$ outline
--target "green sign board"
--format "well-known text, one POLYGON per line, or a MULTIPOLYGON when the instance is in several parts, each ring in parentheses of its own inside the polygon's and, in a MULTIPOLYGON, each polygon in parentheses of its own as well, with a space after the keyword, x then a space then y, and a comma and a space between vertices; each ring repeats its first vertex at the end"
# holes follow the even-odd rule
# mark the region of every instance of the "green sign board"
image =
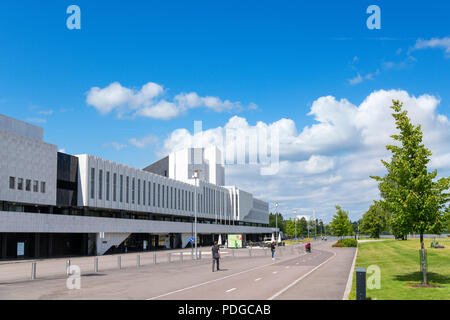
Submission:
POLYGON ((242 235, 238 234, 234 234, 236 235, 228 235, 228 247, 231 248, 242 248, 242 235))

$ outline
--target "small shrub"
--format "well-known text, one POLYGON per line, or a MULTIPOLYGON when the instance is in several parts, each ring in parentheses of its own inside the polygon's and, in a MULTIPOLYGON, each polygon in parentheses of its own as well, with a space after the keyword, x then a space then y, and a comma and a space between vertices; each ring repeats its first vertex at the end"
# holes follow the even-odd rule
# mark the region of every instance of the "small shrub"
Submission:
POLYGON ((340 239, 332 246, 335 247, 357 247, 357 240, 356 240, 353 238, 348 238, 344 239, 340 239))

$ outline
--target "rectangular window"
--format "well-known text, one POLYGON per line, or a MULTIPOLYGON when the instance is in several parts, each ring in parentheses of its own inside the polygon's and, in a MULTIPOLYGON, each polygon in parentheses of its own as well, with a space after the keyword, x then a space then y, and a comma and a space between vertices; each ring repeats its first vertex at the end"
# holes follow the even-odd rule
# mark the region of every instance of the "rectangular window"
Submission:
POLYGON ((174 208, 176 211, 177 207, 177 188, 174 188, 174 208))
POLYGON ((140 201, 141 187, 141 181, 142 180, 138 179, 138 189, 137 191, 138 195, 137 199, 138 197, 138 205, 140 205, 140 201))
POLYGON ((41 182, 41 193, 45 193, 46 191, 46 183, 45 182, 41 182))
POLYGON ((11 189, 15 189, 15 177, 10 177, 9 180, 9 188, 11 189))
POLYGON ((166 186, 166 208, 169 208, 169 188, 170 187, 166 186))
POLYGON ((123 202, 123 175, 120 175, 120 202, 123 202))
POLYGON ((170 187, 170 198, 171 196, 170 203, 170 208, 173 209, 173 187, 170 187))
POLYGON ((180 189, 178 189, 178 202, 177 207, 179 211, 181 209, 180 204, 180 189))
POLYGON ((129 203, 129 186, 130 188, 129 181, 129 176, 127 176, 126 179, 126 203, 129 203))
POLYGON ((18 178, 18 190, 23 190, 23 178, 18 178))
POLYGON ((160 184, 158 184, 158 191, 157 194, 158 192, 157 198, 158 196, 158 207, 160 207, 160 184))
POLYGON ((91 168, 91 199, 94 199, 95 197, 95 169, 93 168, 91 168))
POLYGON ((164 208, 165 200, 165 188, 163 184, 162 186, 162 208, 164 208))
POLYGON ((106 201, 109 201, 110 199, 110 173, 108 170, 106 173, 106 201))
POLYGON ((116 202, 117 200, 116 196, 117 182, 117 175, 115 172, 113 175, 113 201, 116 202))
POLYGON ((31 191, 31 181, 30 179, 26 179, 26 191, 31 191))
POLYGON ((156 195, 155 197, 156 191, 156 183, 153 183, 153 205, 155 208, 156 204, 156 195))
POLYGON ((146 203, 146 183, 147 182, 143 181, 143 204, 145 207, 146 203))
POLYGON ((151 182, 148 182, 148 205, 151 206, 151 182))
POLYGON ((136 203, 135 202, 135 178, 132 178, 132 204, 136 203))
POLYGON ((98 191, 99 189, 98 199, 100 199, 101 201, 102 197, 102 178, 103 170, 100 169, 99 172, 99 187, 98 191))
POLYGON ((35 180, 33 182, 33 192, 38 192, 38 190, 39 182, 35 180))

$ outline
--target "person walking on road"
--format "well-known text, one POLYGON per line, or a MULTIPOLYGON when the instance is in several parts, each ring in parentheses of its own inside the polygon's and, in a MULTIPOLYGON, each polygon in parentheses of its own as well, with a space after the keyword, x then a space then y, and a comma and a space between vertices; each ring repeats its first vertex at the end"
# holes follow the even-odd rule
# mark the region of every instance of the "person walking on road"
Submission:
POLYGON ((274 260, 275 248, 276 250, 275 242, 273 241, 270 246, 271 247, 272 259, 273 260, 274 260))
POLYGON ((217 264, 217 271, 219 271, 220 270, 219 265, 219 261, 221 257, 220 251, 220 247, 218 245, 217 241, 215 241, 214 244, 211 249, 212 253, 212 272, 214 272, 214 267, 216 262, 217 264))

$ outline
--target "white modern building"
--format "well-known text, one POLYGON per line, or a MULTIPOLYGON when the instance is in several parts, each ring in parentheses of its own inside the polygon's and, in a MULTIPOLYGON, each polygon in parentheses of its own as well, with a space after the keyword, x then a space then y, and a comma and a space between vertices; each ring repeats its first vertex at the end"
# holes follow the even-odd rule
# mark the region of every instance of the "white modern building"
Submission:
POLYGON ((194 214, 196 210, 198 238, 200 245, 208 245, 220 235, 225 239, 227 234, 241 234, 248 240, 256 240, 271 234, 275 230, 268 227, 269 219, 267 202, 254 198, 252 194, 236 187, 225 185, 225 173, 220 149, 214 148, 189 148, 173 153, 141 170, 86 154, 72 155, 57 152, 57 146, 43 142, 43 128, 1 115, 0 116, 0 258, 5 259, 67 255, 101 254, 123 250, 150 250, 186 247, 193 233, 194 214), (194 179, 194 170, 199 170, 198 179, 194 179))

